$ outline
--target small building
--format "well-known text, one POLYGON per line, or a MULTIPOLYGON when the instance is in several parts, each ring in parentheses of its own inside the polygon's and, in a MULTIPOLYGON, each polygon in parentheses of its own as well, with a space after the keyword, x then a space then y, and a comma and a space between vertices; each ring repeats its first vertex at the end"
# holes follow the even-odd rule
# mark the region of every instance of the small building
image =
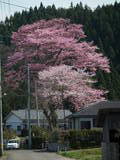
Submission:
MULTIPOLYGON (((22 129, 23 129, 27 128, 28 120, 28 111, 24 109, 25 110, 14 110, 9 113, 5 119, 5 126, 6 128, 15 130, 18 133, 16 134, 21 134, 22 129)), ((65 125, 68 126, 68 124, 67 119, 65 122, 66 124, 64 124, 64 113, 65 111, 65 116, 68 116, 72 113, 68 110, 64 110, 64 111, 59 109, 57 110, 56 111, 58 118, 58 124, 60 128, 64 128, 65 125)), ((39 110, 39 121, 40 127, 47 128, 49 128, 49 125, 44 114, 42 110, 39 110)), ((30 120, 31 126, 33 126, 37 125, 38 121, 37 119, 38 115, 38 112, 36 110, 32 110, 30 111, 30 115, 31 119, 30 120)))
POLYGON ((97 122, 97 126, 99 127, 103 127, 103 132, 102 149, 102 159, 105 160, 120 160, 120 102, 112 102, 112 105, 99 110, 98 115, 97 122))
POLYGON ((84 129, 89 129, 96 128, 97 126, 97 116, 99 109, 113 107, 117 106, 116 105, 120 107, 120 101, 116 102, 118 101, 100 101, 102 102, 95 103, 87 106, 82 109, 78 112, 72 114, 68 116, 69 122, 69 128, 72 129, 77 129, 75 130, 84 129))

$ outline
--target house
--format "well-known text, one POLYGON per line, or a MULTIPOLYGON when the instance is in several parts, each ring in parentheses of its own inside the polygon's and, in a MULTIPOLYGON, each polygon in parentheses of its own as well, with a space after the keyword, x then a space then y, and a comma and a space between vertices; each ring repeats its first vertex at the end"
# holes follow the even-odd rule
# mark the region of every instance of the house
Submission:
MULTIPOLYGON (((21 131, 26 128, 27 128, 28 120, 28 111, 24 109, 25 110, 14 110, 9 113, 5 119, 5 126, 6 128, 15 130, 18 133, 16 134, 21 134, 21 131)), ((38 112, 36 110, 32 110, 30 111, 30 115, 31 119, 30 120, 31 126, 37 125, 38 121, 37 119, 38 115, 38 113, 39 113, 39 123, 40 127, 47 128, 49 128, 49 126, 45 116, 42 110, 38 110, 40 111, 38 112)), ((64 127, 64 114, 66 116, 68 116, 72 113, 68 110, 61 110, 60 109, 56 110, 56 111, 58 118, 59 127, 62 128, 64 127)), ((66 124, 65 125, 68 126, 67 120, 65 122, 66 124)))
POLYGON ((82 109, 78 112, 72 114, 67 117, 69 120, 68 119, 69 124, 69 128, 72 129, 77 129, 75 130, 82 129, 89 129, 96 128, 97 116, 99 110, 103 108, 111 108, 115 107, 120 108, 120 101, 100 101, 102 102, 95 103, 87 106, 82 109))

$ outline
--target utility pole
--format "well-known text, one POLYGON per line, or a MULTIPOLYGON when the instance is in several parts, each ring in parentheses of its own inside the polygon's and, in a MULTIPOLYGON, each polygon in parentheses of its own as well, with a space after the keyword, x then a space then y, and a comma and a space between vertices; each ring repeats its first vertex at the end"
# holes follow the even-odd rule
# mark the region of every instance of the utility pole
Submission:
POLYGON ((38 128, 40 126, 39 115, 39 109, 38 102, 38 98, 37 85, 37 81, 35 81, 35 96, 36 106, 36 110, 37 122, 38 128))
POLYGON ((64 100, 63 87, 62 85, 62 91, 61 89, 62 93, 62 96, 61 94, 62 98, 62 103, 63 109, 64 121, 64 130, 66 130, 66 117, 64 104, 63 102, 64 100))
POLYGON ((28 75, 28 146, 30 150, 31 148, 31 143, 32 145, 31 138, 31 121, 30 110, 31 100, 31 96, 30 91, 31 93, 30 88, 30 72, 29 63, 28 65, 27 71, 28 75))
POLYGON ((3 125, 2 112, 2 93, 1 80, 1 54, 0 57, 0 156, 4 155, 3 154, 3 125))

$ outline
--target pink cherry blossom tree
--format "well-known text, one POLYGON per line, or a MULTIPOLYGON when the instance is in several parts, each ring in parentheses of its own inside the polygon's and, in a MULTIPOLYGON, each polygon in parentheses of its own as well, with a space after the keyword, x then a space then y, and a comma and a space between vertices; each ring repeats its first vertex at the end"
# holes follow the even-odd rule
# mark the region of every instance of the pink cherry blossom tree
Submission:
MULTIPOLYGON (((63 98, 73 97, 72 100, 73 103, 75 103, 75 109, 78 110, 85 104, 92 103, 90 102, 95 102, 102 99, 103 101, 105 92, 103 90, 99 90, 92 87, 92 84, 96 82, 97 81, 91 80, 91 77, 94 75, 89 75, 88 73, 81 71, 83 70, 75 71, 73 67, 65 65, 62 65, 54 67, 49 67, 49 69, 39 72, 39 81, 40 87, 42 87, 39 91, 40 95, 43 95, 43 97, 47 98, 50 96, 52 97, 52 101, 57 104, 57 103, 61 103, 61 101, 57 99, 61 99, 61 92, 63 92, 64 96, 63 98), (76 99, 76 102, 73 100, 76 99)), ((59 106, 61 106, 60 104, 59 106)))
MULTIPOLYGON (((42 95, 39 89, 39 96, 49 98, 45 102, 46 105, 50 102, 49 100, 51 97, 52 107, 54 103, 53 109, 59 106, 62 106, 61 95, 61 90, 63 94, 63 98, 69 98, 74 105, 76 109, 80 108, 85 104, 93 102, 99 100, 103 98, 104 91, 93 89, 91 85, 90 77, 95 74, 98 69, 108 72, 110 71, 109 60, 100 53, 99 49, 91 42, 85 41, 86 36, 84 33, 82 25, 75 24, 71 24, 69 19, 54 19, 50 20, 41 20, 33 24, 23 26, 18 29, 18 31, 13 33, 12 37, 13 43, 15 47, 14 53, 11 53, 5 66, 6 70, 6 81, 8 85, 15 89, 20 87, 24 83, 26 78, 27 64, 29 64, 31 71, 35 71, 39 72, 39 80, 42 84, 44 89, 42 95), (78 72, 74 71, 77 70, 78 72), (46 83, 44 82, 49 81, 46 83)), ((34 80, 35 75, 33 75, 34 80)))
POLYGON ((105 91, 101 90, 97 90, 94 88, 92 88, 92 84, 96 82, 90 79, 93 75, 90 76, 88 73, 83 72, 83 70, 80 70, 76 71, 73 67, 65 65, 61 65, 59 66, 53 67, 49 67, 49 69, 39 72, 39 81, 38 92, 40 103, 42 100, 41 107, 46 116, 49 123, 50 128, 52 129, 56 127, 57 123, 57 119, 55 111, 59 108, 60 109, 64 107, 63 105, 63 101, 66 99, 70 99, 71 102, 75 108, 75 110, 78 110, 86 104, 86 105, 92 102, 92 103, 95 102, 106 99, 104 97, 105 91))
POLYGON ((13 33, 12 37, 13 43, 16 47, 14 53, 11 54, 8 58, 8 60, 6 66, 7 70, 6 74, 6 78, 7 84, 8 84, 15 88, 19 87, 19 86, 26 78, 26 64, 30 63, 31 70, 38 71, 40 71, 50 66, 57 66, 63 64, 64 64, 76 67, 74 68, 80 68, 88 70, 86 71, 94 72, 98 69, 101 69, 105 71, 109 72, 109 62, 107 58, 102 55, 102 53, 99 53, 98 48, 91 43, 92 42, 87 43, 84 39, 86 36, 83 31, 83 26, 81 25, 75 24, 71 24, 69 20, 67 19, 52 19, 52 20, 45 21, 47 20, 41 20, 33 24, 27 25, 20 27, 18 31, 13 33))

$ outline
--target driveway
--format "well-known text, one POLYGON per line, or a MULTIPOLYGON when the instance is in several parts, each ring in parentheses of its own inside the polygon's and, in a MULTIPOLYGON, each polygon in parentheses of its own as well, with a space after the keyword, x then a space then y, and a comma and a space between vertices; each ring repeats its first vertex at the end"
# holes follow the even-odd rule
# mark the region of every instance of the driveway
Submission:
POLYGON ((15 150, 13 151, 8 151, 8 156, 7 160, 70 160, 66 158, 60 156, 55 153, 42 152, 29 150, 15 150))

